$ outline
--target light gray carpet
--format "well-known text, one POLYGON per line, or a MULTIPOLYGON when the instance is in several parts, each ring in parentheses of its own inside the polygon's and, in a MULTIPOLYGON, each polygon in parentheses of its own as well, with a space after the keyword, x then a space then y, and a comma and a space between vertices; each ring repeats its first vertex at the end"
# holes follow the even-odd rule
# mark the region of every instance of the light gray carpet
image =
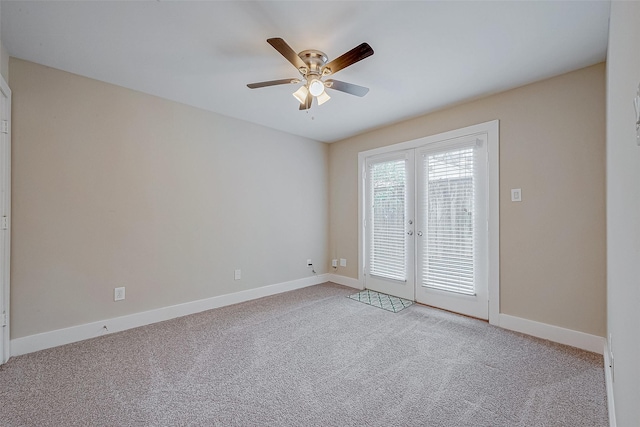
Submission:
POLYGON ((0 426, 433 426, 606 426, 607 418, 602 356, 491 327, 486 323, 415 304, 396 314, 345 298, 354 290, 331 284, 325 284, 18 357, 0 368, 0 426))

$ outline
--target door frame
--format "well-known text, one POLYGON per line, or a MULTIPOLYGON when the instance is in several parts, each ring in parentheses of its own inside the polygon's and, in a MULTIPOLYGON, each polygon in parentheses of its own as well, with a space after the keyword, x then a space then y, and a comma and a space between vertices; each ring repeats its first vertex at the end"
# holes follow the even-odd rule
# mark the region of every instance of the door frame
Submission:
MULTIPOLYGON (((0 133, 0 149, 2 153, 0 160, 4 160, 0 167, 0 186, 4 200, 0 200, 0 218, 7 217, 7 229, 0 229, 0 292, 2 292, 0 315, 4 313, 6 317, 6 325, 0 327, 0 364, 6 363, 11 355, 10 348, 10 265, 11 195, 11 91, 4 78, 0 75, 0 95, 3 99, 0 103, 0 120, 7 120, 7 133, 0 133)), ((1 318, 0 316, 0 325, 2 325, 1 318)))
POLYGON ((476 135, 486 135, 488 147, 487 215, 489 259, 488 274, 488 284, 489 324, 499 325, 500 303, 499 214, 499 120, 491 121, 420 138, 383 147, 364 151, 358 153, 358 282, 362 288, 365 283, 365 270, 364 266, 366 245, 366 233, 364 228, 365 206, 365 199, 366 159, 371 156, 403 150, 412 149, 447 140, 476 135))

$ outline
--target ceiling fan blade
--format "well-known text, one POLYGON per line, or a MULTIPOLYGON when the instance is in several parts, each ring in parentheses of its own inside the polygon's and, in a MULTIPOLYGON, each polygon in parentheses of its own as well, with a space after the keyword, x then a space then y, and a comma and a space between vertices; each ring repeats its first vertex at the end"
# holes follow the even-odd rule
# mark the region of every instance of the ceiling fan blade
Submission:
POLYGON ((295 84, 300 83, 301 80, 296 78, 293 78, 289 79, 284 79, 268 81, 247 84, 247 88, 248 87, 252 89, 265 87, 270 86, 288 84, 295 84))
POLYGON ((360 97, 364 96, 369 92, 369 88, 353 84, 331 79, 325 81, 325 87, 343 92, 360 97))
POLYGON ((342 69, 362 60, 374 54, 374 52, 368 43, 363 43, 325 65, 324 70, 325 75, 330 74, 334 74, 342 69))
POLYGON ((305 68, 306 70, 307 66, 306 65, 294 50, 281 38, 270 38, 266 41, 272 46, 292 64, 298 69, 305 68))
POLYGON ((313 99, 313 95, 310 94, 312 93, 308 93, 304 103, 300 103, 299 110, 306 110, 310 108, 311 108, 312 103, 313 99))

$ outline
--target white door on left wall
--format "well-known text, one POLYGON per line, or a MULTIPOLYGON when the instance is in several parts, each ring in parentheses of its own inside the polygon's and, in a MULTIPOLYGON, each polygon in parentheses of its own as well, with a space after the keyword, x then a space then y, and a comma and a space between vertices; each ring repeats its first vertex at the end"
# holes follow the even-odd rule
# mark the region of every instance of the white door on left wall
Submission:
POLYGON ((5 80, 0 75, 0 315, 0 334, 0 364, 6 362, 10 356, 10 267, 10 227, 11 197, 10 193, 11 187, 10 181, 11 173, 11 92, 5 80))

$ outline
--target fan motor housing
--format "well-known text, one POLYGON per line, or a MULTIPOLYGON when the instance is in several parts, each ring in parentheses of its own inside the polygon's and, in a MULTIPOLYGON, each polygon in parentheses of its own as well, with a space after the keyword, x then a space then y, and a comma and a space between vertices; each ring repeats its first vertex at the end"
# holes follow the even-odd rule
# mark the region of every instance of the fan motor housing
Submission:
POLYGON ((320 51, 316 50, 303 50, 298 55, 307 66, 308 68, 307 73, 304 73, 301 69, 301 73, 306 77, 307 74, 311 74, 320 75, 322 71, 322 68, 327 64, 328 58, 326 54, 320 51))

